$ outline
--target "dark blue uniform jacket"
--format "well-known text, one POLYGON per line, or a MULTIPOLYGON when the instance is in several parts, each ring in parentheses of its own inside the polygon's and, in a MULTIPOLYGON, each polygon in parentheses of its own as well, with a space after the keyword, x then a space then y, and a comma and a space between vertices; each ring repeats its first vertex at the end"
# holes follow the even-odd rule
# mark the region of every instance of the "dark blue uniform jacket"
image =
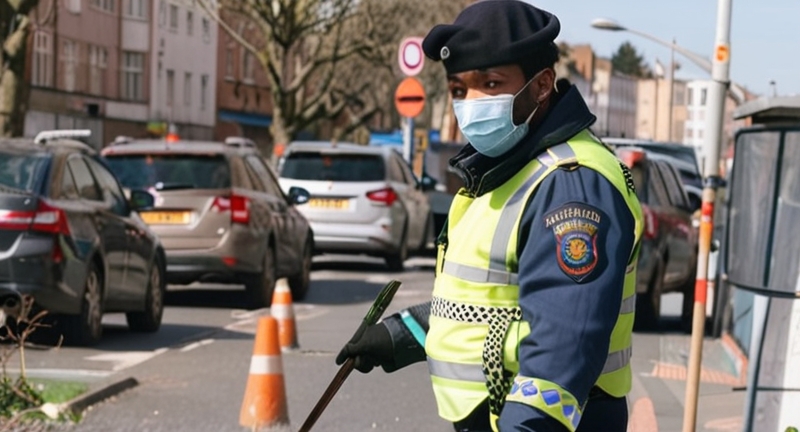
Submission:
MULTIPOLYGON (((634 220, 620 192, 600 174, 588 168, 582 167, 575 169, 558 169, 545 178, 524 209, 518 241, 520 304, 524 318, 532 330, 519 347, 520 375, 552 381, 573 394, 582 404, 592 397, 578 430, 625 430, 627 409, 623 399, 600 410, 592 409, 597 391, 593 386, 602 371, 608 351, 610 335, 618 317, 624 276, 634 242, 634 220), (596 211, 600 216, 596 238, 596 259, 590 272, 577 276, 559 266, 558 240, 552 228, 547 226, 546 215, 575 205, 596 211)), ((506 155, 496 158, 485 157, 468 146, 449 163, 463 177, 466 192, 479 196, 501 185, 546 148, 566 141, 592 124, 595 120, 576 88, 561 84, 556 102, 542 124, 506 155)), ((502 431, 566 431, 561 424, 533 407, 509 401, 501 412, 500 425, 502 431)), ((394 340, 396 368, 425 359, 424 349, 416 341, 396 314, 383 320, 394 340)), ((422 304, 408 310, 426 331, 428 327, 429 304, 422 304)))

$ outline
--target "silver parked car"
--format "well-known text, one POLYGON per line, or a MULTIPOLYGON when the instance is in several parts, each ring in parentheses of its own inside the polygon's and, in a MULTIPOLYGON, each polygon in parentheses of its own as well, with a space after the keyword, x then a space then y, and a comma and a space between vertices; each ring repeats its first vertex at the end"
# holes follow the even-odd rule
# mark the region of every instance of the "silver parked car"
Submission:
POLYGON ((314 236, 315 250, 320 253, 330 252, 334 253, 365 254, 383 257, 391 271, 401 271, 410 251, 424 249, 435 234, 429 201, 422 183, 417 180, 410 167, 396 150, 387 147, 358 145, 349 143, 335 143, 324 141, 292 142, 287 148, 279 167, 281 187, 286 191, 293 187, 305 188, 311 195, 308 205, 298 208, 310 222, 314 236))

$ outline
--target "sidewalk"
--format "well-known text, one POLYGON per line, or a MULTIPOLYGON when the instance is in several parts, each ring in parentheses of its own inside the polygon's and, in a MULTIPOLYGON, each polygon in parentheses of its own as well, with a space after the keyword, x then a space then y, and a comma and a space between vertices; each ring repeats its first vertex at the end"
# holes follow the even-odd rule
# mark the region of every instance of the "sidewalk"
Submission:
MULTIPOLYGON (((630 411, 629 432, 682 432, 684 411, 687 369, 690 345, 690 335, 672 334, 658 335, 644 335, 637 338, 632 363, 634 372, 633 387, 629 397, 630 411), (636 353, 647 353, 652 358, 637 357, 636 353)), ((730 338, 726 335, 717 339, 706 338, 704 342, 697 412, 696 431, 716 432, 741 431, 742 427, 745 392, 747 361, 730 338)))

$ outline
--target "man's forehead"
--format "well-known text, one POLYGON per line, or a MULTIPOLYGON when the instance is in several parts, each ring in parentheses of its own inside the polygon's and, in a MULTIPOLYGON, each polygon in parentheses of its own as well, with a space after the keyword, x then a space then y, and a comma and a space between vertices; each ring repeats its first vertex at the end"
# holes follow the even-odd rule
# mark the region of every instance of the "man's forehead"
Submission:
POLYGON ((497 66, 477 69, 456 73, 452 73, 447 76, 448 80, 460 81, 465 77, 477 77, 486 76, 491 74, 510 75, 517 72, 522 73, 521 68, 517 65, 510 64, 510 65, 497 66))

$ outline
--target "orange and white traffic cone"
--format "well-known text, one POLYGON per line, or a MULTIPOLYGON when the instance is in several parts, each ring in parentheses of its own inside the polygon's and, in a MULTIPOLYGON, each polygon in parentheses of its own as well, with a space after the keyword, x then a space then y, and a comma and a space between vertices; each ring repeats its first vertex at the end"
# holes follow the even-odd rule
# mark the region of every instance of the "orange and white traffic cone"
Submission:
POLYGON ((278 340, 278 324, 274 318, 267 316, 259 319, 256 334, 247 385, 240 413, 240 425, 256 430, 265 427, 289 426, 287 399, 282 367, 282 358, 278 340))
POLYGON ((299 348, 297 335, 295 317, 293 307, 291 292, 286 279, 279 279, 276 284, 271 307, 271 315, 278 321, 280 346, 285 351, 299 348))

